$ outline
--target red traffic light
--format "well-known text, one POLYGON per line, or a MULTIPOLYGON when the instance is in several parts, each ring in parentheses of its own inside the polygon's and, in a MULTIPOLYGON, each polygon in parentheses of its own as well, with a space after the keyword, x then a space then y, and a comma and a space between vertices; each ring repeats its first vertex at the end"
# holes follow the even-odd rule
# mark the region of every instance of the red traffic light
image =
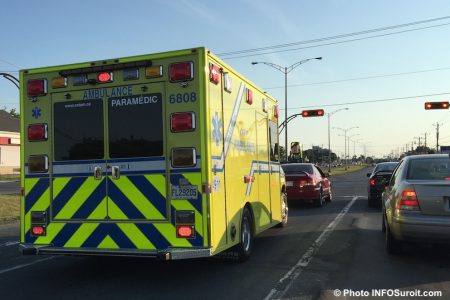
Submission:
POLYGON ((324 116, 324 110, 322 109, 317 109, 313 110, 303 110, 301 114, 304 117, 319 117, 324 116))
POLYGON ((449 103, 448 101, 445 101, 441 102, 426 102, 425 105, 425 110, 434 109, 449 109, 449 103))

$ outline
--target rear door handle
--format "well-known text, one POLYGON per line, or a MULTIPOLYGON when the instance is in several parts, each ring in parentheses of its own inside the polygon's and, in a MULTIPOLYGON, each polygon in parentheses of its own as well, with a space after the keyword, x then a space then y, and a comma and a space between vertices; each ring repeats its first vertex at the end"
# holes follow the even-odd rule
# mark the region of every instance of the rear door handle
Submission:
POLYGON ((120 167, 118 166, 112 166, 112 178, 116 180, 120 178, 120 167))
POLYGON ((95 168, 94 166, 94 179, 96 180, 100 180, 102 177, 102 168, 100 166, 96 166, 95 168))

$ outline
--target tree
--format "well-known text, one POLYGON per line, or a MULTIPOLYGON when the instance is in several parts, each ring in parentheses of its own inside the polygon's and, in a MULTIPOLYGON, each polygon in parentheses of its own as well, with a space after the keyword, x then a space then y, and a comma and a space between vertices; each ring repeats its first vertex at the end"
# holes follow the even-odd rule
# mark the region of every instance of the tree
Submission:
POLYGON ((1 108, 0 110, 5 112, 9 114, 13 117, 18 118, 20 118, 20 113, 17 112, 15 108, 12 108, 9 112, 5 106, 2 110, 1 108))

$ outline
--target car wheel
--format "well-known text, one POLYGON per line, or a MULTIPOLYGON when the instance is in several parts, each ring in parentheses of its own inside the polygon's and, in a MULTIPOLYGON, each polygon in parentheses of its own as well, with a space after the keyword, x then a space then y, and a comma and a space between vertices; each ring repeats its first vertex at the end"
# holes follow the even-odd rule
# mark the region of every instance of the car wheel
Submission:
POLYGON ((250 256, 253 244, 252 218, 250 212, 248 208, 244 208, 241 221, 240 240, 237 246, 237 257, 238 261, 243 262, 247 260, 250 256))
POLYGON ((318 199, 315 200, 315 206, 318 207, 322 207, 323 205, 323 192, 324 191, 320 190, 318 199))
POLYGON ((281 210, 282 217, 282 221, 276 226, 279 227, 284 227, 287 225, 288 219, 288 210, 289 212, 287 197, 285 193, 283 193, 281 194, 282 204, 282 212, 281 210))
POLYGON ((369 196, 368 199, 368 207, 373 207, 374 206, 372 198, 369 196))
POLYGON ((332 200, 332 193, 330 188, 328 196, 326 198, 326 202, 331 202, 332 200))
POLYGON ((381 215, 382 217, 382 232, 385 233, 386 231, 385 215, 385 214, 383 211, 381 215))
POLYGON ((385 237, 386 247, 386 251, 390 254, 398 254, 400 253, 402 248, 402 242, 395 239, 386 223, 385 237))

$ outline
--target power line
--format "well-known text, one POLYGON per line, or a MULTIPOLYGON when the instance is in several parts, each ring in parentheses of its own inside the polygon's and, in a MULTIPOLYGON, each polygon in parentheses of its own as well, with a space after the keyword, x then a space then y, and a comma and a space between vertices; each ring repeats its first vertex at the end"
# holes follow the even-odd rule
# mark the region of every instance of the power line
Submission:
MULTIPOLYGON (((445 68, 440 68, 423 70, 407 72, 397 73, 378 75, 362 77, 359 77, 344 79, 330 81, 316 82, 300 84, 296 84, 288 85, 288 87, 305 86, 314 85, 327 84, 345 82, 363 80, 389 77, 406 75, 437 71, 450 70, 450 67, 443 67, 445 68)), ((273 87, 269 87, 265 88, 266 90, 273 89, 284 88, 284 86, 275 86, 273 87)))
POLYGON ((381 31, 390 30, 398 28, 416 25, 426 23, 439 21, 444 20, 450 18, 450 16, 446 16, 442 17, 429 19, 407 23, 390 26, 372 29, 356 32, 338 35, 315 39, 284 44, 281 44, 263 47, 250 49, 240 50, 228 52, 218 53, 217 56, 230 56, 234 55, 239 54, 262 51, 295 46, 303 44, 314 43, 335 39, 343 38, 348 37, 365 34, 381 31))
POLYGON ((418 28, 406 30, 383 34, 375 35, 367 37, 352 39, 347 40, 328 43, 323 44, 297 48, 280 50, 266 52, 260 53, 250 54, 237 56, 225 57, 225 59, 233 59, 264 55, 269 54, 287 52, 300 50, 319 47, 339 44, 358 41, 363 40, 392 35, 398 34, 415 31, 432 28, 437 27, 450 25, 450 23, 443 23, 445 24, 441 24, 430 26, 418 28))
POLYGON ((415 98, 430 97, 435 96, 450 95, 450 92, 444 92, 446 93, 441 93, 429 94, 421 95, 409 96, 394 98, 378 99, 374 100, 358 101, 341 103, 331 104, 315 104, 314 106, 310 106, 292 107, 287 109, 301 109, 305 108, 326 107, 338 106, 349 105, 353 105, 360 104, 373 103, 382 102, 395 101, 411 99, 415 98))

